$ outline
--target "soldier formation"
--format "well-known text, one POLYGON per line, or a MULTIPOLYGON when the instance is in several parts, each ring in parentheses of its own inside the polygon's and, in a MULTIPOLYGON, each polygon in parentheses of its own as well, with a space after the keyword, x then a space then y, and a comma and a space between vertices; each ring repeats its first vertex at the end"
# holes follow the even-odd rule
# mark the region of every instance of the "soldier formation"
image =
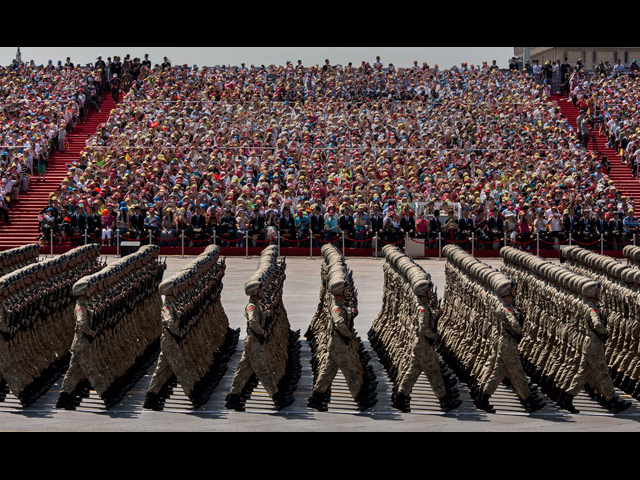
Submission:
POLYGON ((598 282, 525 252, 505 246, 501 251, 504 265, 502 270, 514 280, 517 286, 517 299, 523 315, 522 339, 519 345, 519 351, 525 368, 535 383, 561 408, 574 413, 579 412, 573 404, 573 399, 584 387, 591 396, 612 413, 619 413, 630 406, 630 402, 618 398, 608 369, 604 346, 607 339, 607 330, 604 318, 600 310, 601 286, 598 282))
POLYGON ((179 383, 193 404, 195 410, 206 403, 226 372, 228 361, 236 349, 240 330, 232 330, 221 302, 222 282, 226 268, 225 260, 219 258, 220 246, 209 246, 205 252, 175 275, 160 284, 160 294, 165 297, 162 318, 161 353, 146 396, 145 408, 162 411, 166 399, 170 397, 174 387, 179 383))
POLYGON ((81 278, 97 271, 102 267, 99 261, 99 247, 90 245, 73 250, 59 257, 36 263, 38 249, 32 246, 5 252, 2 256, 3 272, 12 271, 0 278, 0 370, 3 378, 0 390, 3 399, 9 389, 26 408, 46 392, 53 383, 64 373, 69 363, 69 350, 74 336, 75 322, 73 311, 75 305, 71 293, 72 285, 81 278))
MULTIPOLYGON (((391 405, 402 412, 411 412, 411 393, 421 373, 425 373, 442 410, 447 413, 462 405, 456 383, 466 383, 476 408, 494 414, 490 399, 502 383, 512 387, 527 412, 539 411, 546 404, 537 393, 537 387, 561 408, 579 414, 572 400, 583 389, 613 415, 624 411, 632 404, 616 396, 615 387, 640 400, 640 247, 625 247, 626 263, 573 246, 561 250, 561 266, 514 248, 502 248, 502 270, 493 269, 452 244, 444 248, 446 285, 441 302, 428 272, 394 246, 384 247, 384 294, 381 309, 367 335, 392 384, 391 405)), ((159 247, 149 245, 107 267, 99 258, 99 245, 83 246, 57 258, 38 261, 39 246, 31 245, 0 254, 0 402, 11 391, 26 408, 44 394, 64 374, 57 407, 73 411, 94 389, 109 409, 118 403, 157 360, 143 407, 160 411, 179 383, 195 409, 207 403, 227 370, 229 360, 236 350, 240 331, 231 329, 221 301, 226 264, 217 246, 211 246, 172 277, 162 282, 166 265, 159 260, 159 247)), ((260 382, 279 411, 292 404, 301 372, 299 331, 292 331, 283 300, 286 263, 275 245, 263 250, 256 273, 245 283, 247 332, 242 355, 226 399, 226 409, 242 411, 260 382)), ((329 244, 322 247, 321 285, 318 306, 305 335, 310 347, 314 385, 307 406, 320 412, 328 411, 334 377, 341 371, 360 412, 370 409, 377 404, 377 383, 368 353, 353 324, 358 314, 358 296, 352 273, 339 249, 329 244)))
POLYGON ((88 397, 92 386, 104 402, 106 407, 110 408, 119 403, 134 384, 143 376, 159 355, 162 329, 161 319, 162 301, 159 288, 166 266, 158 259, 159 246, 144 246, 136 253, 126 257, 94 274, 82 278, 73 285, 73 295, 76 301, 75 310, 75 334, 71 348, 71 362, 63 381, 57 408, 74 409, 84 398, 88 397))
MULTIPOLYGON (((562 264, 569 270, 592 279, 601 285, 601 300, 599 306, 607 331, 605 346, 605 357, 614 385, 635 398, 640 398, 640 316, 640 270, 632 265, 626 265, 610 257, 600 255, 578 247, 568 247, 562 250, 562 264)), ((640 252, 640 248, 630 247, 623 252, 631 258, 640 252)))
POLYGON ((443 411, 448 412, 459 407, 462 403, 458 390, 454 388, 457 380, 451 371, 438 357, 434 349, 439 303, 437 297, 437 292, 429 274, 395 246, 387 245, 382 249, 386 260, 384 267, 384 292, 382 309, 368 334, 371 346, 380 360, 393 384, 392 403, 393 407, 404 412, 410 412, 411 392, 421 373, 425 373, 443 411))
POLYGON ((454 370, 460 379, 469 385, 471 395, 477 408, 495 414, 490 398, 506 378, 527 411, 533 412, 543 408, 545 404, 529 383, 518 355, 518 342, 523 333, 518 314, 514 307, 515 286, 512 280, 500 272, 481 262, 454 245, 449 245, 442 250, 447 259, 445 270, 446 285, 438 327, 437 348, 445 360, 454 370))
POLYGON ((37 262, 39 256, 40 248, 39 244, 32 244, 1 252, 0 253, 0 278, 18 269, 37 262))
POLYGON ((314 379, 313 391, 308 403, 309 407, 319 411, 327 411, 331 395, 331 387, 338 370, 343 373, 350 391, 357 404, 360 411, 368 410, 377 403, 376 382, 372 367, 368 364, 370 357, 354 328, 354 320, 358 314, 357 303, 357 292, 354 285, 351 270, 347 267, 344 257, 334 245, 328 244, 322 248, 323 262, 321 270, 321 287, 319 305, 305 336, 309 343, 312 355, 312 368, 314 379))
POLYGON ((245 283, 245 293, 250 298, 244 313, 247 319, 247 335, 245 339, 243 353, 233 379, 231 388, 226 400, 226 408, 244 412, 246 403, 259 381, 272 399, 277 410, 282 410, 294 402, 293 394, 297 386, 301 371, 299 331, 292 331, 282 298, 286 267, 285 259, 279 258, 279 249, 275 246, 269 246, 262 253, 257 272, 245 283))

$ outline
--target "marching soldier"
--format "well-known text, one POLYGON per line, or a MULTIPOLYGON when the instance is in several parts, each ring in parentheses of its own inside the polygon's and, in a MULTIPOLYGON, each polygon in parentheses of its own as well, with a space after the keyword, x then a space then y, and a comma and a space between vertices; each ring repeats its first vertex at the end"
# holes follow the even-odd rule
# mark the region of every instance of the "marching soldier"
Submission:
POLYGON ((410 411, 410 393, 420 374, 424 372, 427 376, 443 411, 448 412, 457 408, 463 403, 460 399, 447 390, 436 354, 433 347, 435 339, 432 317, 428 306, 429 299, 425 291, 420 291, 417 297, 412 314, 417 316, 418 322, 418 328, 413 340, 411 349, 410 364, 398 382, 398 393, 393 403, 394 407, 406 412, 410 411))
POLYGON ((325 410, 324 403, 324 397, 331 385, 339 369, 344 375, 350 391, 362 412, 374 406, 378 402, 374 394, 363 387, 362 366, 354 361, 353 344, 358 341, 351 329, 350 313, 345 304, 344 290, 340 292, 334 292, 330 306, 331 317, 330 330, 330 336, 328 340, 327 353, 318 369, 318 376, 314 384, 312 395, 308 405, 312 408, 321 411, 325 410))
POLYGON ((253 374, 256 374, 263 386, 276 403, 277 408, 282 409, 294 402, 292 398, 284 399, 277 397, 278 391, 278 380, 273 372, 269 367, 265 347, 267 334, 265 330, 266 326, 265 322, 268 312, 264 311, 261 301, 263 294, 262 288, 255 288, 246 292, 250 297, 249 302, 245 310, 245 316, 247 320, 247 334, 243 354, 233 380, 226 407, 235 410, 244 411, 244 406, 241 401, 241 396, 245 386, 253 374))
MULTIPOLYGON (((92 329, 92 323, 91 319, 93 312, 88 299, 96 292, 97 283, 93 277, 86 277, 74 285, 73 292, 76 299, 75 315, 76 319, 76 332, 71 349, 73 351, 69 368, 62 383, 61 392, 56 407, 61 409, 74 410, 80 403, 80 398, 86 395, 88 389, 85 384, 86 378, 80 365, 80 359, 82 354, 90 349, 91 340, 95 333, 92 329)), ((99 374, 94 377, 100 378, 99 374)))
POLYGON ((331 395, 330 388, 337 372, 341 370, 346 379, 349 389, 361 412, 373 407, 377 402, 375 389, 377 384, 372 368, 368 364, 369 357, 354 329, 354 319, 357 315, 357 293, 354 287, 351 273, 346 266, 343 255, 332 245, 325 245, 322 250, 324 260, 321 279, 323 296, 306 335, 312 351, 312 368, 314 375, 314 385, 308 406, 319 411, 327 411, 327 404, 331 395))
POLYGON ((290 326, 282 300, 282 295, 286 265, 283 260, 278 260, 278 248, 273 246, 263 250, 257 272, 245 285, 245 293, 250 297, 245 312, 247 323, 247 334, 241 359, 233 379, 231 388, 226 400, 226 408, 241 411, 245 411, 245 402, 259 380, 272 398, 277 410, 282 410, 294 402, 293 392, 300 377, 298 333, 290 331, 290 326))

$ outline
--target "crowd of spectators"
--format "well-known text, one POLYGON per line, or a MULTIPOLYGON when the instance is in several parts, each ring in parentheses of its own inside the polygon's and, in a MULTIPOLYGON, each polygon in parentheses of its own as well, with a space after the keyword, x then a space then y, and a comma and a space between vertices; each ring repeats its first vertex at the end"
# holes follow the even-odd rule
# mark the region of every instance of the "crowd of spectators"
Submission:
POLYGON ((0 219, 10 224, 10 210, 21 194, 28 191, 31 182, 46 180, 46 169, 53 151, 63 151, 67 149, 67 133, 88 114, 90 108, 99 108, 103 85, 93 68, 74 67, 68 59, 66 64, 49 62, 46 66, 37 66, 32 62, 26 64, 15 61, 10 66, 0 67, 0 219))
MULTIPOLYGON (((81 236, 86 230, 92 240, 111 245, 117 236, 124 239, 148 239, 163 245, 178 245, 183 233, 189 246, 210 242, 214 238, 226 245, 243 245, 246 237, 253 247, 280 240, 285 247, 309 241, 312 234, 315 245, 340 239, 344 232, 347 246, 370 246, 374 235, 388 243, 402 242, 406 237, 467 243, 473 233, 479 248, 496 248, 504 238, 529 245, 537 232, 545 242, 564 242, 571 233, 573 240, 590 243, 605 219, 607 241, 620 245, 628 238, 634 199, 621 196, 607 175, 607 159, 586 150, 583 137, 571 127, 550 95, 549 86, 528 71, 502 70, 494 64, 466 65, 445 70, 416 62, 409 68, 397 68, 380 62, 342 65, 303 66, 301 62, 277 66, 174 66, 166 59, 162 65, 144 66, 106 122, 101 126, 50 201, 41 223, 44 240, 52 227, 60 238, 81 236), (616 218, 627 224, 612 230, 616 218)), ((579 101, 589 101, 580 89, 598 93, 597 83, 625 79, 595 76, 580 68, 571 72, 568 92, 579 101)), ((629 80, 629 91, 635 92, 635 81, 629 80)))

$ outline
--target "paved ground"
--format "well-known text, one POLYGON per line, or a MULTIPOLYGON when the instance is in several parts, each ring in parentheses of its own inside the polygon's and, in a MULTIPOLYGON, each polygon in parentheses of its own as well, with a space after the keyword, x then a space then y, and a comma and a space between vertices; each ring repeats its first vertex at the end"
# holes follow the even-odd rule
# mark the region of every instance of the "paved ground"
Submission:
MULTIPOLYGON (((10 395, 4 403, 0 403, 0 430, 7 431, 640 431, 640 403, 632 399, 634 405, 621 415, 613 416, 583 393, 574 402, 581 414, 572 415, 560 410, 550 401, 543 410, 532 415, 525 413, 511 390, 502 386, 491 400, 498 412, 493 415, 478 411, 473 405, 466 386, 458 385, 464 403, 458 411, 443 415, 426 379, 421 379, 412 396, 412 414, 401 414, 390 407, 391 386, 375 354, 371 352, 371 363, 378 378, 378 403, 371 412, 357 413, 343 378, 339 375, 334 386, 329 412, 319 413, 305 407, 311 391, 312 378, 309 347, 303 338, 301 357, 303 369, 293 405, 280 413, 274 410, 268 396, 260 387, 247 404, 247 411, 243 413, 227 411, 224 407, 224 399, 230 387, 231 379, 241 355, 245 326, 244 309, 247 300, 243 288, 244 282, 254 273, 258 263, 258 259, 228 258, 222 300, 232 328, 242 328, 241 341, 224 378, 207 405, 196 411, 190 410, 190 404, 179 388, 168 402, 164 412, 151 412, 142 408, 150 374, 143 378, 120 405, 107 412, 95 392, 75 411, 59 411, 54 408, 59 393, 59 383, 53 386, 50 392, 28 409, 22 409, 16 399, 10 395)), ((317 306, 320 283, 319 277, 321 261, 317 259, 288 258, 284 300, 292 326, 304 334, 317 306)), ((368 348, 367 333, 381 306, 383 279, 383 260, 348 258, 359 293, 359 315, 356 321, 356 329, 368 348)), ((436 259, 417 261, 431 273, 440 294, 444 291, 444 262, 436 259)), ((169 258, 167 277, 191 259, 169 258)), ((490 265, 498 267, 500 260, 485 260, 490 265)))

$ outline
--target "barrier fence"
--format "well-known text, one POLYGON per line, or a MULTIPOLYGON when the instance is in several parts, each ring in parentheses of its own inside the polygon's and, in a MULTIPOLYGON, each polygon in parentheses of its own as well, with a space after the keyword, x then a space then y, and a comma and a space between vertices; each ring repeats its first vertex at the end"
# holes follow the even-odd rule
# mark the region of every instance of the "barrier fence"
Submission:
POLYGON ((448 234, 439 233, 437 237, 427 238, 406 237, 393 239, 377 233, 364 238, 351 238, 344 233, 332 232, 326 236, 315 234, 310 230, 303 235, 296 237, 276 231, 275 235, 264 239, 245 231, 235 236, 221 235, 204 236, 199 234, 192 236, 185 230, 169 235, 151 231, 133 235, 129 232, 114 230, 111 236, 106 235, 99 238, 86 231, 82 234, 68 235, 57 234, 52 230, 47 241, 41 243, 41 254, 52 256, 65 253, 74 248, 91 243, 101 244, 101 254, 122 256, 131 253, 141 246, 148 244, 159 245, 161 255, 179 255, 183 257, 200 254, 208 245, 215 244, 220 246, 223 255, 248 257, 260 254, 268 245, 278 245, 285 256, 307 256, 311 259, 320 255, 321 247, 326 244, 338 244, 344 256, 354 256, 380 258, 382 245, 394 245, 413 258, 442 258, 442 249, 449 244, 455 244, 472 255, 480 257, 499 257, 501 247, 508 246, 528 251, 544 258, 558 258, 561 247, 576 245, 612 257, 623 258, 622 250, 625 245, 639 245, 637 234, 628 240, 609 238, 604 235, 584 241, 576 239, 571 233, 566 238, 535 234, 528 239, 516 240, 505 234, 502 238, 484 239, 473 234, 464 238, 455 238, 448 234))

